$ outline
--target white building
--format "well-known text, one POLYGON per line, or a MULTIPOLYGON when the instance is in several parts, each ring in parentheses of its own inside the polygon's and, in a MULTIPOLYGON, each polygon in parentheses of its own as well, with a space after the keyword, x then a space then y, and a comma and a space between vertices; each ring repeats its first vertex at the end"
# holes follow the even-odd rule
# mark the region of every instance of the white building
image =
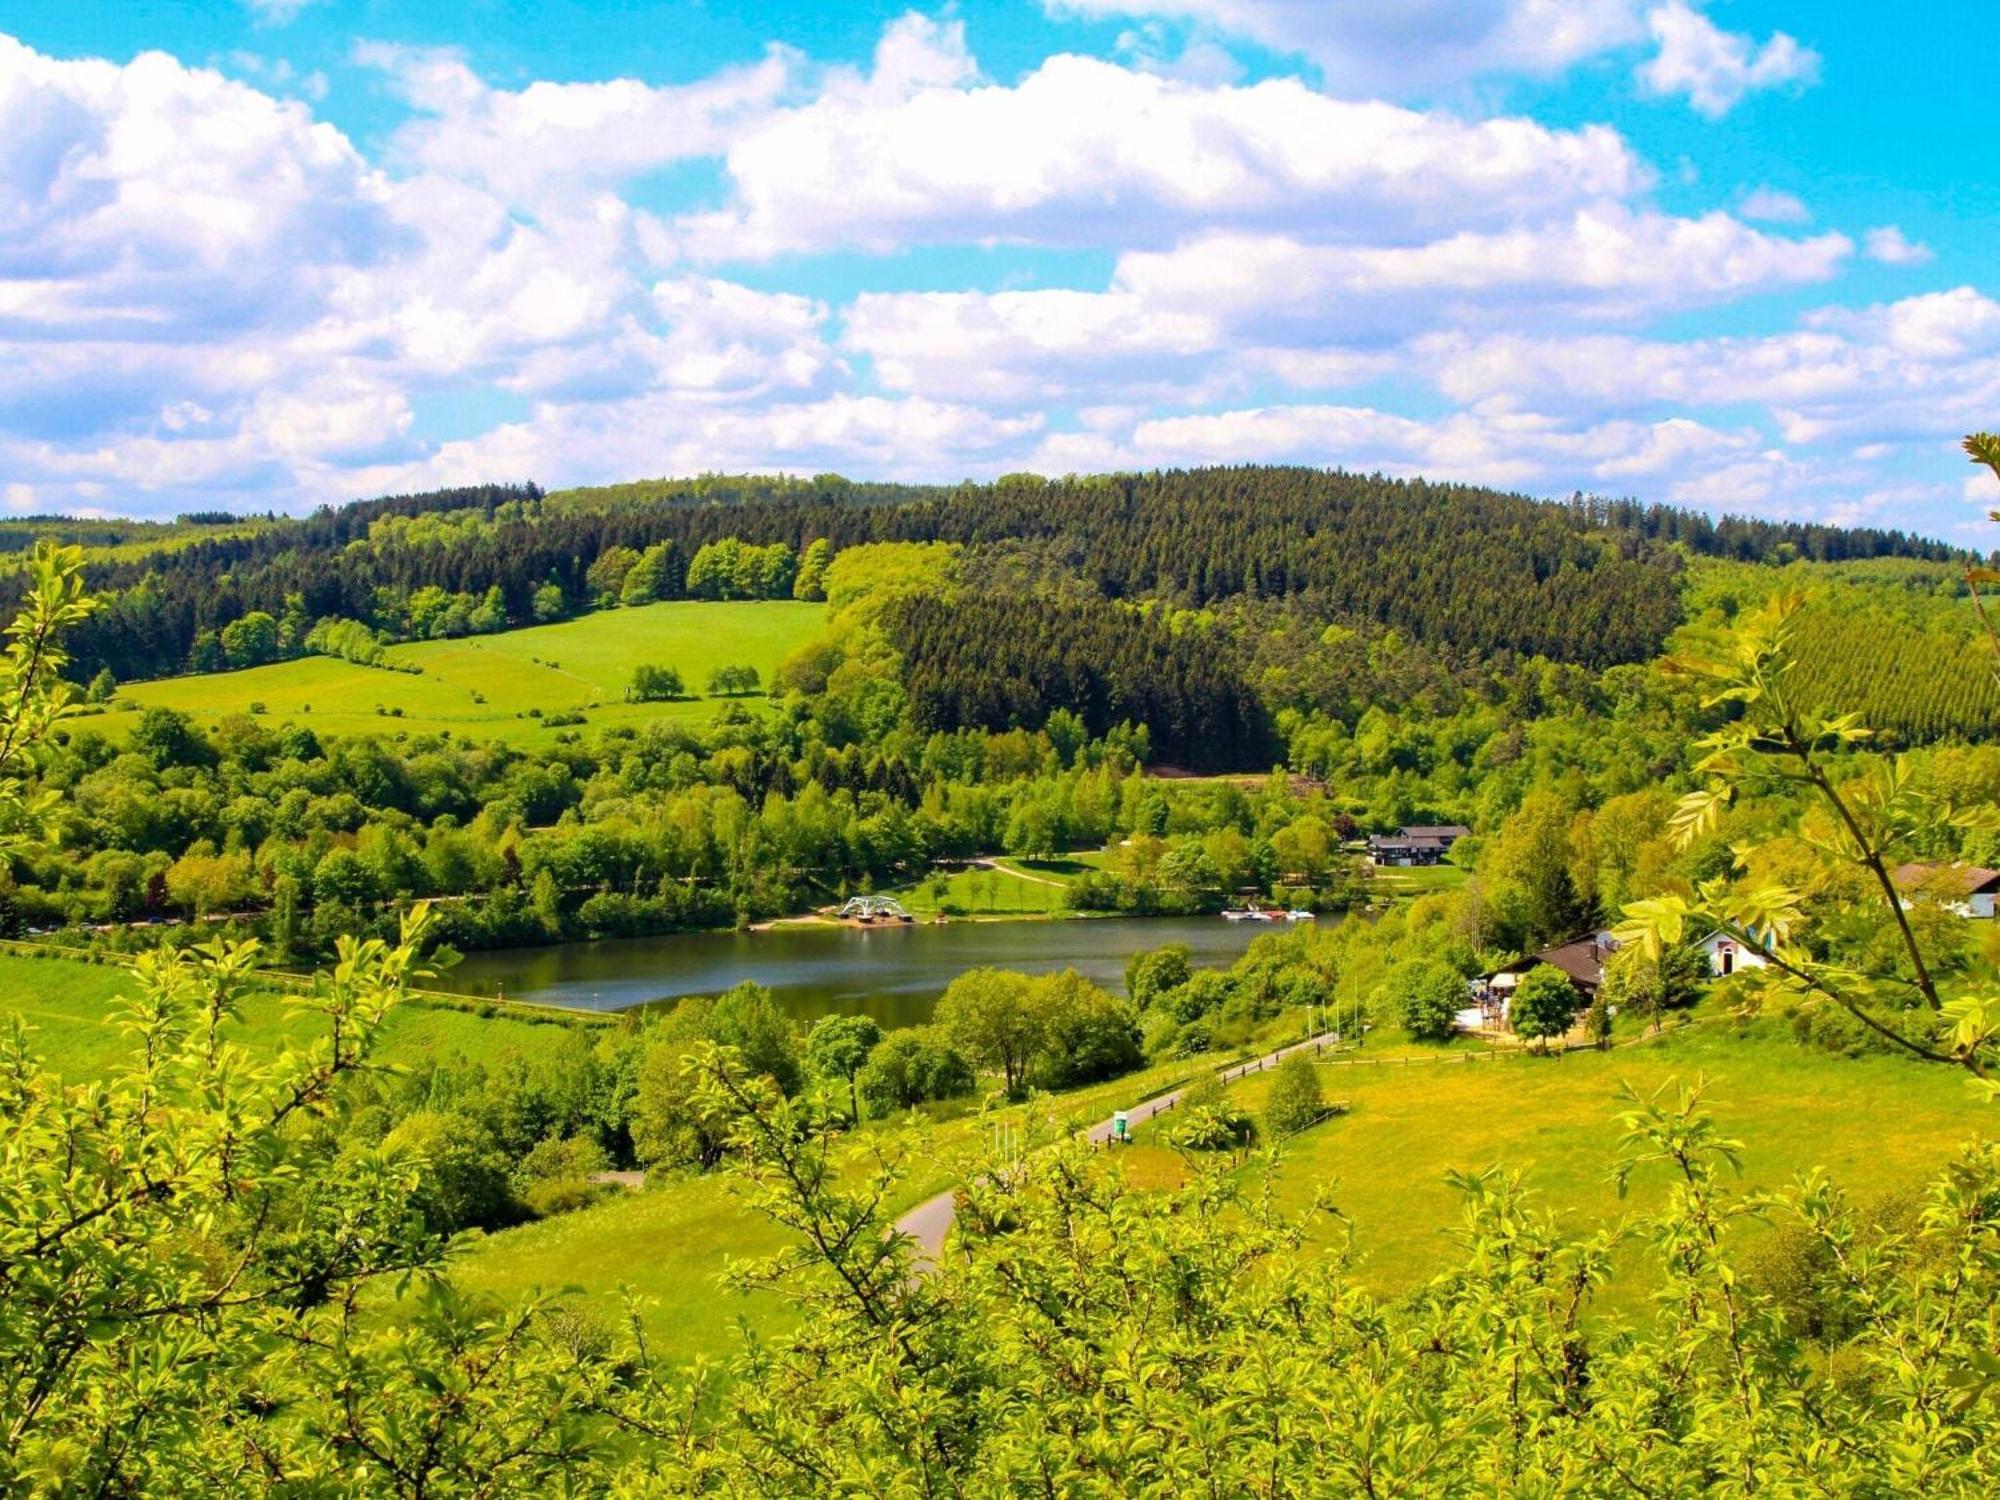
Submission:
POLYGON ((1767 967, 1768 962, 1763 955, 1730 934, 1717 930, 1712 932, 1697 945, 1705 955, 1710 973, 1717 977, 1724 977, 1737 971, 1767 967))

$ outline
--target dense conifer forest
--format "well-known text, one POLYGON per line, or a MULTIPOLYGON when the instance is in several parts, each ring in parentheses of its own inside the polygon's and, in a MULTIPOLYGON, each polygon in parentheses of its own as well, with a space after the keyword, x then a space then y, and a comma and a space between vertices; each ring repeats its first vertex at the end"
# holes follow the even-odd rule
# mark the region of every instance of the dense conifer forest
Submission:
MULTIPOLYGON (((809 480, 719 478, 637 484, 544 497, 536 486, 490 486, 368 501, 205 537, 191 524, 150 552, 134 525, 79 536, 104 549, 92 570, 110 605, 76 632, 74 671, 82 681, 107 668, 122 682, 205 665, 200 645, 251 613, 296 621, 299 638, 320 619, 358 620, 394 635, 409 630, 407 600, 428 589, 491 611, 497 623, 521 625, 595 607, 602 599, 590 570, 605 554, 673 542, 681 565, 655 597, 682 597, 688 562, 706 545, 734 538, 750 545, 922 541, 1037 549, 1078 586, 1109 599, 1192 607, 1308 596, 1328 619, 1398 630, 1417 641, 1475 655, 1504 651, 1599 667, 1651 657, 1679 618, 1677 579, 1684 553, 1760 561, 1894 556, 1937 559, 1951 550, 1901 533, 1705 517, 1628 503, 1549 504, 1475 487, 1292 468, 1248 467, 1048 480, 1025 476, 945 488, 854 484, 832 475, 809 480)), ((0 609, 18 600, 19 575, 0 578, 0 609)))

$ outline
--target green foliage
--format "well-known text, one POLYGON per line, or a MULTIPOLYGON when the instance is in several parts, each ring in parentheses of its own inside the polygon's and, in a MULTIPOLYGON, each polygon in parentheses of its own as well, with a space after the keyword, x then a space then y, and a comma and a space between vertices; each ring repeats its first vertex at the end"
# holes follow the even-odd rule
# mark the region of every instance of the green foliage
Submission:
POLYGON ((1390 970, 1385 981, 1384 998, 1413 1039, 1428 1041, 1448 1040, 1455 1032, 1457 1013, 1466 1007, 1468 995, 1465 978, 1454 968, 1437 960, 1409 959, 1390 970))
POLYGON ((1325 1112, 1325 1103, 1318 1069, 1306 1054, 1295 1054, 1280 1063, 1274 1075, 1265 1106, 1264 1119, 1274 1137, 1281 1139, 1316 1124, 1325 1112))
POLYGON ((1550 965, 1542 964, 1532 968, 1522 975, 1511 997, 1508 1014, 1509 1023, 1516 1034, 1527 1040, 1546 1044, 1567 1034, 1583 1007, 1583 997, 1562 971, 1550 965))
POLYGON ((1256 1138, 1256 1124, 1249 1114, 1230 1099, 1214 1073, 1208 1073, 1183 1091, 1173 1110, 1166 1116, 1161 1135, 1165 1143, 1177 1151, 1190 1153, 1239 1152, 1249 1147, 1256 1138))
POLYGON ((681 596, 683 585, 683 575, 678 561, 676 545, 671 541, 665 541, 648 548, 623 569, 619 589, 619 603, 628 606, 639 606, 681 596))
POLYGON ((721 1159, 727 1136, 726 1122, 713 1112, 690 1066, 691 1060, 717 1044, 731 1047, 745 1066, 787 1095, 797 1090, 803 1077, 792 1026, 764 988, 745 982, 718 999, 684 998, 648 1035, 631 1102, 631 1139, 639 1161, 667 1167, 713 1168, 721 1159))
MULTIPOLYGON (((214 945, 191 954, 149 953, 134 965, 135 994, 124 1012, 135 1055, 104 1080, 67 1092, 41 1072, 16 1024, 0 1040, 0 1104, 11 1124, 0 1164, 0 1424, 0 1478, 9 1490, 194 1490, 213 1461, 228 1469, 229 1423, 270 1407, 256 1391, 325 1392, 287 1362, 335 1326, 346 1297, 373 1277, 437 1265, 439 1245, 425 1239, 409 1207, 426 1165, 370 1151, 350 1154, 338 1175, 321 1177, 320 1143, 307 1124, 366 1061, 374 1037, 411 976, 427 915, 416 912, 399 945, 346 940, 337 973, 303 1004, 322 1024, 313 1041, 275 1057, 255 1058, 224 1034, 248 987, 256 945, 214 945)), ((307 1433, 270 1438, 305 1464, 325 1461, 307 1433)))
POLYGON ((825 599, 825 579, 831 556, 831 545, 824 537, 815 539, 804 549, 793 584, 792 597, 806 601, 820 601, 825 599))
POLYGON ((653 664, 641 664, 633 669, 625 695, 628 702, 640 703, 670 701, 686 696, 686 690, 679 673, 674 668, 653 664))
POLYGON ((807 1072, 824 1082, 843 1084, 849 1095, 851 1119, 860 1120, 859 1074, 882 1039, 881 1029, 871 1018, 859 1015, 829 1015, 815 1022, 806 1039, 803 1060, 807 1072))
POLYGON ((1265 718, 1226 639, 1168 631, 1152 618, 1112 604, 911 594, 884 616, 890 638, 903 660, 912 721, 919 730, 1042 728, 1055 713, 1067 739, 1074 743, 1072 715, 1096 736, 1121 722, 1133 719, 1148 726, 1152 748, 1160 757, 1203 768, 1242 766, 1267 759, 1271 743, 1265 718))
POLYGON ((972 1064, 960 1053, 941 1029, 934 1027, 907 1027, 890 1032, 872 1049, 857 1080, 858 1094, 873 1115, 887 1115, 932 1101, 959 1097, 973 1092, 977 1080, 972 1064))
POLYGON ((1168 944, 1159 948, 1138 953, 1128 963, 1125 978, 1127 996, 1142 1010, 1152 1005, 1158 997, 1187 983, 1190 977, 1189 950, 1185 944, 1168 944))
POLYGON ((1016 1095, 1024 1088, 1031 1065, 1048 1043, 1048 1020, 1029 977, 1009 971, 984 968, 967 971, 953 980, 941 997, 935 1010, 935 1025, 977 1066, 1000 1074, 1007 1094, 1016 1095))
POLYGON ((99 603, 83 591, 80 549, 38 542, 27 564, 25 601, 7 630, 8 642, 0 664, 0 815, 0 858, 43 834, 62 797, 54 787, 31 788, 28 783, 41 745, 72 707, 71 692, 59 679, 69 660, 63 638, 94 613, 99 603))
POLYGON ((712 670, 707 678, 706 691, 712 696, 736 696, 756 693, 762 684, 756 666, 746 664, 722 665, 712 670))
POLYGON ((747 544, 732 536, 703 545, 693 556, 686 573, 686 590, 691 597, 705 599, 781 599, 794 597, 794 583, 799 563, 791 546, 781 541, 762 546, 747 544))
POLYGON ((1689 942, 1662 947, 1656 954, 1642 945, 1623 948, 1606 961, 1600 1000, 1622 1013, 1647 1016, 1657 1029, 1664 1011, 1685 1008, 1695 1002, 1709 971, 1704 952, 1689 942))
POLYGON ((1029 1003, 1038 1011, 1044 1035, 1030 1071, 1034 1082, 1045 1088, 1066 1089, 1119 1076, 1137 1069, 1144 1059, 1134 1007, 1068 969, 1034 980, 1029 1003))
POLYGON ((1960 807, 1945 789, 1924 784, 1902 759, 1878 758, 1849 770, 1839 758, 1858 756, 1871 735, 1856 713, 1826 714, 1803 703, 1791 686, 1791 630, 1801 602, 1791 597, 1775 599, 1740 623, 1724 657, 1679 664, 1711 685, 1710 704, 1732 704, 1735 716, 1697 744, 1705 787, 1681 798, 1673 823, 1685 845, 1711 834, 1739 797, 1754 797, 1780 785, 1801 788, 1815 806, 1800 847, 1803 880, 1760 876, 1738 850, 1726 870, 1697 884, 1693 900, 1674 893, 1631 903, 1619 935, 1651 956, 1717 928, 1766 962, 1745 977, 1760 997, 1806 1009, 1833 1005, 1884 1042, 1916 1057, 1963 1066, 1987 1087, 2000 1014, 1990 997, 1996 971, 1991 957, 1973 958, 1952 941, 1950 923, 1943 944, 1911 907, 1894 874, 1898 860, 1942 828, 1981 830, 1995 826, 1991 800, 1960 807), (1840 942, 1830 954, 1805 941, 1813 906, 1827 907, 1840 942), (1830 899, 1810 901, 1812 886, 1822 886, 1830 899))

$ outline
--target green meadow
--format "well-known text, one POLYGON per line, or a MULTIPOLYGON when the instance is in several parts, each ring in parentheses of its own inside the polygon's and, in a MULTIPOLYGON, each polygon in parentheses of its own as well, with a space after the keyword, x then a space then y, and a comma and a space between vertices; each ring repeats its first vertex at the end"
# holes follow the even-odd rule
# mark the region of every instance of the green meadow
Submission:
MULTIPOLYGON (((1362 1280, 1383 1294, 1407 1291, 1447 1264, 1463 1204, 1445 1174, 1497 1166, 1518 1172, 1539 1203, 1572 1231, 1585 1232, 1659 1207, 1666 1181, 1656 1167, 1635 1176, 1629 1197, 1621 1201, 1611 1176, 1620 1137, 1621 1084, 1646 1093, 1698 1081, 1723 1134, 1742 1143, 1741 1188, 1782 1190, 1807 1168, 1821 1166, 1859 1203, 1923 1183, 1966 1141, 1993 1137, 2000 1123, 1955 1070, 1882 1056, 1845 1058, 1762 1032, 1739 1032, 1718 1018, 1608 1051, 1491 1059, 1471 1043, 1407 1050, 1408 1060, 1319 1067, 1324 1095, 1349 1109, 1287 1142, 1275 1178, 1276 1200, 1287 1209, 1303 1209, 1322 1185, 1354 1226, 1362 1280)), ((1180 1160, 1142 1133, 1128 1155, 1135 1178, 1162 1183, 1180 1176, 1180 1160)), ((1262 1073, 1231 1088, 1231 1096, 1254 1114, 1262 1111, 1272 1075, 1262 1073)), ((1645 1296, 1644 1277, 1626 1270, 1605 1301, 1629 1309, 1645 1296)), ((1621 1258, 1627 1268, 1651 1252, 1635 1244, 1621 1258)))
MULTIPOLYGON (((98 1078, 131 1054, 131 1042, 118 1020, 118 998, 131 992, 131 982, 119 965, 0 955, 0 1019, 17 1014, 31 1028, 30 1046, 68 1082, 98 1078)), ((411 1066, 456 1055, 491 1065, 511 1055, 531 1057, 558 1047, 574 1024, 561 1015, 546 1021, 417 1003, 397 1008, 386 1021, 379 1060, 387 1066, 411 1066)), ((250 1048, 273 1051, 308 1040, 320 1023, 315 1014, 277 994, 248 996, 240 1019, 232 1028, 234 1038, 250 1048)))
POLYGON ((129 730, 136 709, 156 705, 180 710, 207 724, 257 706, 274 721, 299 720, 324 735, 450 734, 460 738, 499 738, 533 744, 553 736, 559 728, 542 722, 548 715, 582 713, 592 728, 670 719, 706 720, 730 700, 704 696, 708 676, 718 667, 748 664, 768 683, 780 661, 817 632, 826 618, 824 605, 790 601, 721 602, 681 601, 595 612, 569 621, 495 634, 390 647, 388 660, 420 671, 393 671, 325 657, 310 657, 249 669, 136 683, 121 688, 111 713, 76 721, 118 737, 129 730), (694 697, 674 702, 628 704, 622 700, 635 666, 671 666, 694 697))
MULTIPOLYGON (((1322 1186, 1353 1224, 1363 1282, 1390 1296, 1413 1288, 1447 1264, 1463 1206, 1446 1173, 1497 1166, 1515 1171, 1566 1227, 1582 1233, 1658 1206, 1664 1179, 1643 1173, 1622 1202, 1609 1176, 1617 1154, 1620 1085, 1647 1092, 1700 1079, 1723 1131, 1742 1142, 1742 1187, 1778 1190, 1815 1164, 1861 1202, 1922 1182, 1965 1141, 1994 1134, 1994 1120, 1955 1072, 1885 1057, 1843 1058, 1707 1016, 1700 1023, 1609 1051, 1497 1058, 1472 1044, 1371 1048, 1359 1065, 1330 1061, 1319 1068, 1325 1094, 1348 1110, 1287 1142, 1273 1179, 1278 1204, 1300 1211, 1322 1186)), ((629 1292, 656 1347, 677 1360, 728 1353, 739 1321, 770 1331, 789 1316, 778 1297, 724 1295, 718 1280, 728 1260, 779 1250, 783 1240, 717 1177, 682 1177, 569 1214, 467 1240, 458 1265, 466 1285, 504 1296, 570 1288, 601 1315, 616 1316, 629 1292)), ((100 1075, 128 1050, 111 1005, 125 980, 116 966, 0 956, 0 1013, 17 1012, 34 1028, 34 1046, 72 1081, 100 1075)), ((458 1055, 488 1062, 556 1047, 566 1026, 410 1004, 391 1017, 379 1056, 392 1067, 458 1055)), ((916 1124, 870 1123, 868 1133, 909 1131, 911 1173, 893 1205, 904 1208, 960 1179, 990 1137, 995 1120, 963 1101, 936 1108, 916 1124)), ((1031 1106, 1085 1124, 1194 1076, 1205 1064, 1178 1060, 1031 1106)), ((238 1031, 249 1044, 276 1046, 308 1035, 313 1019, 275 997, 253 997, 238 1031)), ((1160 1186, 1183 1178, 1187 1167, 1148 1124, 1118 1159, 1137 1186, 1160 1186)), ((1603 1304, 1616 1312, 1636 1311, 1647 1290, 1641 1243, 1621 1252, 1622 1272, 1603 1304)), ((1231 1096, 1253 1113, 1262 1113, 1269 1073, 1232 1085, 1231 1096)))

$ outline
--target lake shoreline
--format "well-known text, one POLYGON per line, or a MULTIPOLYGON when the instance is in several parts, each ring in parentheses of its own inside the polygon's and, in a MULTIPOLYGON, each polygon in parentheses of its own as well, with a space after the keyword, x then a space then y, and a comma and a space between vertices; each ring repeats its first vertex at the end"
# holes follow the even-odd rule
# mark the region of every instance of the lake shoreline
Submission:
POLYGON ((1297 930, 1292 924, 1229 922, 1218 916, 1144 917, 1090 913, 1088 921, 1034 914, 851 925, 814 914, 809 919, 778 920, 759 927, 609 939, 472 952, 439 981, 442 987, 469 996, 612 1013, 695 995, 715 995, 746 981, 764 985, 789 1010, 806 1020, 833 1013, 867 1013, 886 1026, 921 1024, 951 980, 970 968, 993 967, 1045 974, 1072 967, 1106 988, 1121 989, 1129 958, 1169 943, 1186 944, 1196 965, 1227 967, 1259 936, 1274 930, 1297 930))

